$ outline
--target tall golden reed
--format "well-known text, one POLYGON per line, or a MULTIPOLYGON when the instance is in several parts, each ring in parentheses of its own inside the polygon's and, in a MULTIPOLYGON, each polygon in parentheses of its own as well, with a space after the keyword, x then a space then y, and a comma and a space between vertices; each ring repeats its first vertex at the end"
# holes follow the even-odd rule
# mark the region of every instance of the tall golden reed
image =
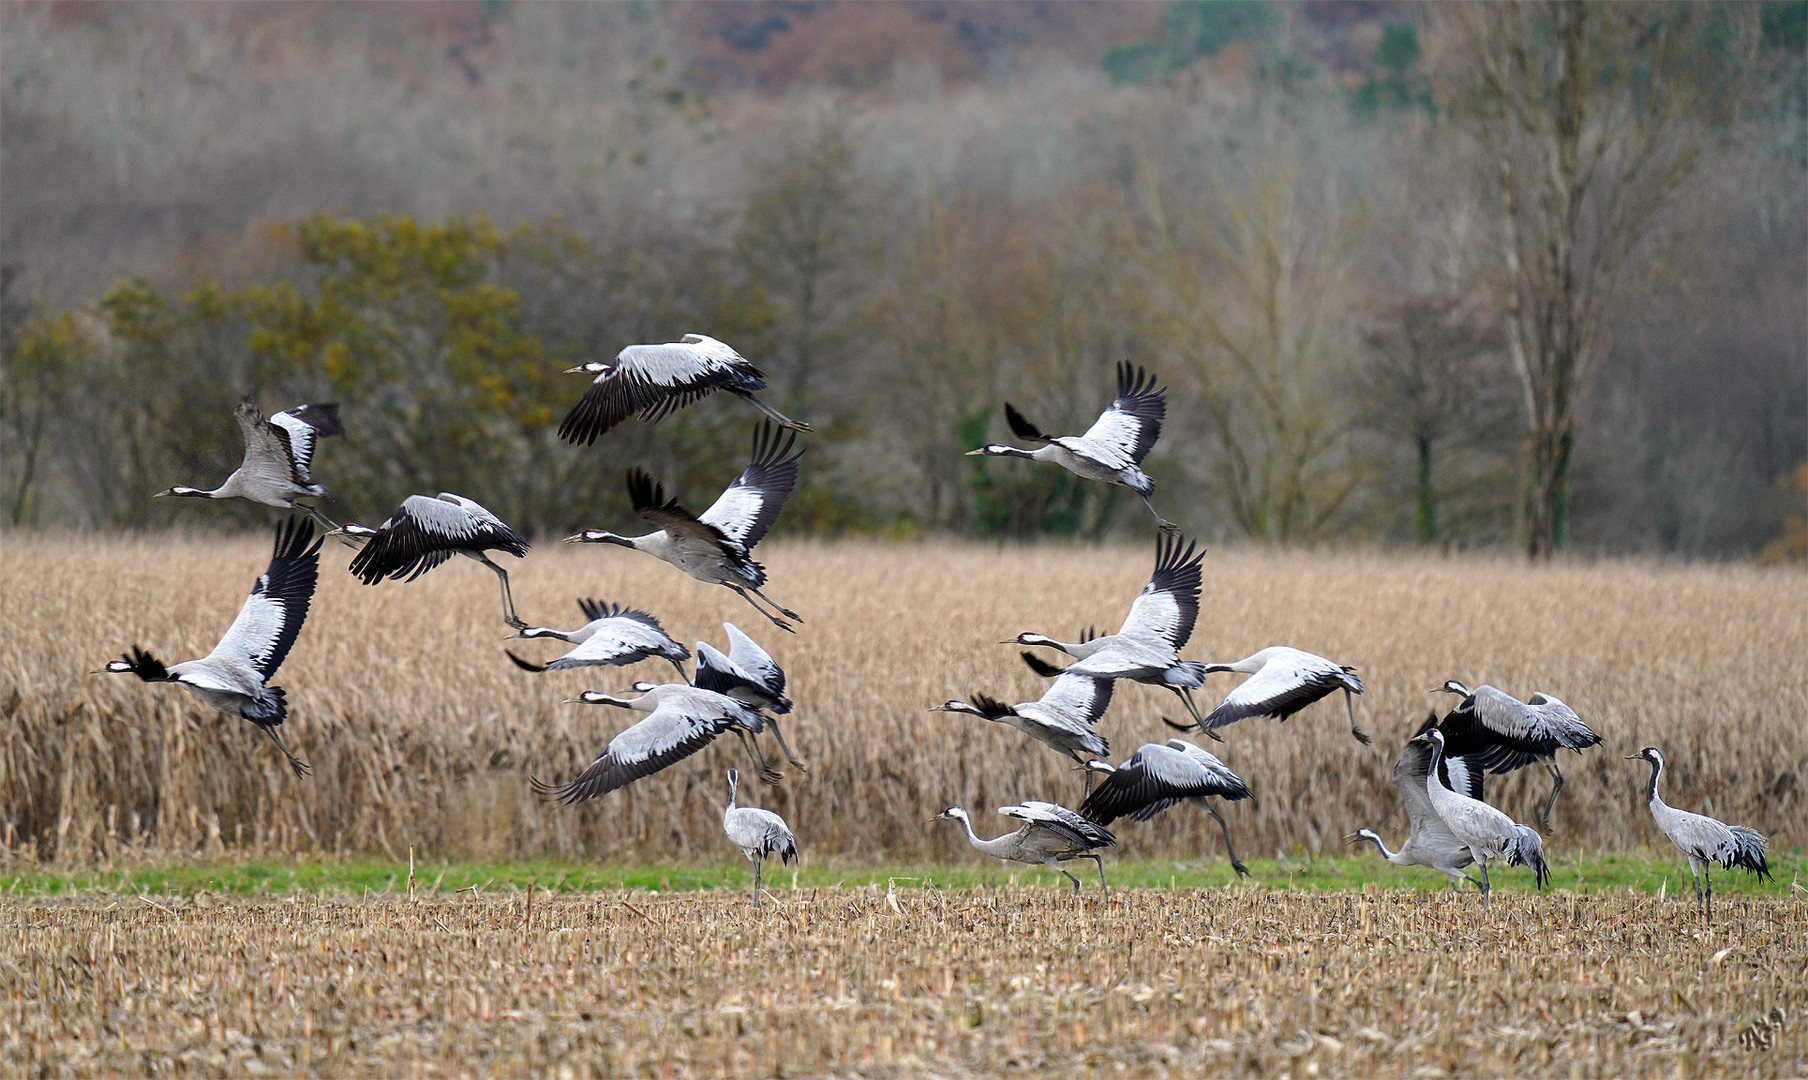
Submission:
MULTIPOLYGON (((526 780, 570 778, 637 714, 560 702, 589 687, 621 691, 635 678, 669 679, 669 666, 528 674, 507 662, 504 647, 544 660, 557 643, 507 640, 492 575, 460 559, 413 583, 362 587, 345 572, 348 550, 328 542, 313 612, 279 678, 293 710, 284 735, 315 773, 298 782, 250 724, 215 713, 179 689, 88 672, 136 643, 172 662, 204 654, 229 623, 268 556, 267 539, 8 537, 0 538, 0 838, 7 860, 81 865, 123 858, 302 851, 466 858, 721 859, 722 772, 743 754, 733 738, 625 791, 571 809, 536 799, 526 780)), ((1268 644, 1287 643, 1357 666, 1368 688, 1358 715, 1377 743, 1366 749, 1349 738, 1340 702, 1324 702, 1285 724, 1245 721, 1208 746, 1249 782, 1255 799, 1225 809, 1242 853, 1319 852, 1362 824, 1397 838, 1406 824, 1388 775, 1396 749, 1435 703, 1426 690, 1448 678, 1561 696, 1606 738, 1602 748, 1561 758, 1567 780, 1547 849, 1623 849, 1659 842, 1640 801, 1644 767, 1621 756, 1655 743, 1672 763, 1665 796, 1674 804, 1753 826, 1794 847, 1808 827, 1808 578, 1793 570, 1632 562, 1531 566, 1505 558, 1235 551, 1207 554, 1201 620, 1186 657, 1233 660, 1268 644)), ((1150 570, 1153 545, 1111 548, 792 542, 765 547, 774 597, 806 616, 795 638, 775 630, 727 590, 700 585, 652 559, 615 549, 536 548, 511 576, 524 618, 569 629, 582 621, 573 599, 587 595, 647 608, 681 641, 725 643, 718 623, 731 619, 767 646, 789 673, 798 707, 786 731, 811 768, 751 797, 788 817, 809 856, 857 863, 967 857, 952 830, 931 828, 930 816, 953 802, 980 810, 1034 797, 1076 804, 1085 781, 1065 760, 997 724, 928 709, 976 690, 1019 701, 1043 686, 1002 640, 1029 629, 1065 638, 1089 624, 1113 629, 1150 570)), ((1125 854, 1220 858, 1220 840, 1204 815, 1182 806, 1149 825, 1122 823, 1125 854)), ((1156 718, 1178 706, 1164 691, 1123 683, 1102 727, 1117 758, 1171 734, 1156 718)), ((1489 799, 1526 821, 1550 782, 1538 767, 1490 784, 1489 799)), ((1213 676, 1206 708, 1238 678, 1213 676)))

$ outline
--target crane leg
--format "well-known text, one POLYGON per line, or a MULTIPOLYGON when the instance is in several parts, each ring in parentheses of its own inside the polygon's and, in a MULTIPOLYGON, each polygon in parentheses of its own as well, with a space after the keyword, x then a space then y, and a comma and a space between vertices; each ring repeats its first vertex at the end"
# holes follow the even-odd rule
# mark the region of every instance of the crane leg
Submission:
POLYGON ((1141 497, 1158 526, 1158 530, 1163 533, 1175 533, 1179 531, 1179 526, 1172 522, 1165 520, 1155 509, 1149 496, 1143 494, 1141 497))
POLYGON ((788 619, 798 622, 803 622, 802 617, 772 600, 756 587, 750 587, 751 592, 767 604, 779 614, 788 619))
POLYGON ((807 766, 796 757, 783 736, 775 719, 768 717, 765 721, 770 727, 786 758, 793 766, 801 770, 808 771, 807 766))
POLYGON ((744 587, 730 583, 724 583, 730 588, 735 591, 761 614, 779 628, 789 633, 795 633, 791 625, 782 618, 760 605, 744 587))
MULTIPOLYGON (((1182 701, 1184 706, 1195 721, 1193 727, 1205 732, 1217 741, 1223 741, 1219 737, 1204 728, 1204 719, 1192 697, 1191 690, 1185 687, 1163 684, 1168 689, 1175 693, 1182 701)), ((1188 730, 1183 728, 1179 730, 1188 730)))
POLYGON ((301 510, 324 529, 328 534, 336 534, 342 543, 355 548, 359 546, 357 542, 342 533, 336 533, 340 526, 333 522, 314 506, 304 503, 296 502, 289 505, 294 509, 301 510))
POLYGON ((1490 906, 1490 883, 1486 861, 1481 859, 1478 863, 1481 875, 1480 886, 1485 910, 1490 906))
POLYGON ((685 684, 690 685, 691 680, 681 662, 673 659, 671 662, 676 669, 681 679, 685 684))
POLYGON ((484 553, 479 552, 472 556, 495 573, 499 580, 506 622, 517 630, 526 628, 528 624, 518 618, 512 600, 512 596, 506 571, 487 557, 484 553))
POLYGON ((755 873, 754 877, 753 890, 751 899, 757 905, 759 903, 761 886, 763 862, 763 855, 753 860, 755 873))
POLYGON ((1067 871, 1057 863, 1053 867, 1065 877, 1072 882, 1076 896, 1081 892, 1082 884, 1079 879, 1067 871))
POLYGON ((1547 799, 1539 815, 1540 822, 1546 832, 1549 832, 1549 816, 1558 794, 1564 783, 1560 770, 1554 761, 1546 761, 1546 767, 1553 780, 1553 786, 1547 799))
POLYGON ((1350 729, 1353 736, 1364 745, 1371 745, 1372 741, 1370 737, 1359 729, 1354 716, 1353 701, 1353 694, 1347 687, 1344 691, 1350 723, 1350 729))
POLYGON ((1109 892, 1105 877, 1102 859, 1100 855, 1095 852, 1091 856, 1097 865, 1099 873, 1101 886, 1105 900, 1108 902, 1109 896, 1109 892))
POLYGON ((785 428, 802 432, 809 432, 813 430, 807 423, 792 420, 750 393, 739 394, 752 405, 785 428))
POLYGON ((1712 896, 1711 871, 1711 866, 1704 861, 1703 868, 1703 873, 1705 900, 1704 917, 1707 921, 1711 921, 1712 896))
POLYGON ((300 759, 289 750, 275 728, 258 725, 263 732, 270 737, 277 746, 298 778, 305 778, 311 771, 311 767, 300 759))
POLYGON ((1239 876, 1249 877, 1249 870, 1238 858, 1235 853, 1228 830, 1227 824, 1221 815, 1209 801, 1202 798, 1198 802, 1215 819, 1220 826, 1230 862, 1233 869, 1239 876))
POLYGON ((1700 871, 1702 863, 1692 855, 1688 859, 1697 900, 1698 911, 1702 910, 1703 897, 1700 871))
POLYGON ((782 775, 771 768, 758 749, 756 741, 752 739, 744 729, 735 726, 734 730, 746 749, 760 779, 769 784, 776 784, 783 779, 782 775))

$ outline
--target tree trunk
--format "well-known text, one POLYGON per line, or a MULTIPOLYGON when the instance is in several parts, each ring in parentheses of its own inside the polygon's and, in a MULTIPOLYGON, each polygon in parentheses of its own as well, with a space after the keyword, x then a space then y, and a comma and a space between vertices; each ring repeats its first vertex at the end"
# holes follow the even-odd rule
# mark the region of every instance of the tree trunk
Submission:
POLYGON ((1527 458, 1525 521, 1527 554, 1533 558, 1548 558, 1567 547, 1570 492, 1569 477, 1574 438, 1573 420, 1567 414, 1540 424, 1532 433, 1527 458))
POLYGON ((1437 534, 1436 501, 1432 477, 1432 436, 1422 432, 1416 436, 1417 454, 1417 484, 1414 511, 1414 531, 1416 539, 1424 544, 1435 541, 1437 534))

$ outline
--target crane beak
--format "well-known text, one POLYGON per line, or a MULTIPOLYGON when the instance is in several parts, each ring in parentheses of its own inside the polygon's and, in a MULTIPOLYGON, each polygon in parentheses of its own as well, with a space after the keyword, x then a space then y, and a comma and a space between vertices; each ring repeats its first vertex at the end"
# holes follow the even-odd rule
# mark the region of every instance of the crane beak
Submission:
POLYGON ((562 372, 568 374, 575 373, 586 373, 586 366, 580 365, 566 369, 562 372))
POLYGON ((561 542, 564 543, 577 543, 582 542, 583 538, 581 533, 564 538, 561 542))
POLYGON ((977 449, 972 451, 966 452, 964 456, 984 456, 984 449, 977 449))
POLYGON ((1635 754, 1633 755, 1626 755, 1625 760, 1643 760, 1643 754, 1635 754))

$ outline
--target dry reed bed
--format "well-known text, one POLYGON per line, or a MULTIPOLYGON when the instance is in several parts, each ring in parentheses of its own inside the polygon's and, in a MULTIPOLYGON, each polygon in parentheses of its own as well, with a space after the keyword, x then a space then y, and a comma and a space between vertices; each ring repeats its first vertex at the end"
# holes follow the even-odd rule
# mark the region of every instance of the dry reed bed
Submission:
POLYGON ((1808 915, 1801 898, 1727 902, 1712 929, 1701 929, 1683 899, 1502 895, 1485 916, 1473 896, 1419 902, 1403 894, 1297 896, 1246 889, 1117 893, 1107 910, 1054 889, 887 893, 860 889, 777 893, 777 902, 755 911, 742 894, 513 896, 406 899, 116 897, 0 902, 0 1071, 21 1075, 589 1075, 612 1076, 1082 1074, 1438 1075, 1779 1076, 1808 1070, 1808 915))
MULTIPOLYGON (((348 551, 328 542, 313 613, 279 678, 293 707, 286 738, 316 772, 298 782, 250 725, 212 712, 178 689, 87 672, 136 642, 172 661, 204 654, 226 627, 268 555, 267 539, 11 537, 0 538, 0 806, 7 858, 77 863, 243 850, 416 853, 444 859, 559 855, 633 861, 731 858, 717 829, 724 768, 742 755, 732 738, 626 791, 575 809, 536 801, 525 780, 573 776, 631 717, 617 710, 560 703, 585 688, 621 689, 635 677, 669 678, 670 667, 526 674, 508 663, 493 576, 459 559, 415 583, 361 587, 344 571, 348 551)), ((1621 756, 1656 743, 1670 760, 1669 800, 1764 830, 1785 850, 1801 845, 1808 823, 1808 578, 1795 570, 1618 563, 1532 567, 1506 559, 1214 552, 1206 556, 1203 616, 1186 656, 1226 660, 1281 641, 1356 664, 1369 688, 1358 713, 1377 745, 1356 745, 1334 700, 1284 724, 1243 722, 1212 748, 1249 781, 1257 797, 1226 812, 1246 852, 1320 851, 1360 824, 1398 835, 1405 823, 1387 776, 1397 747, 1434 702, 1426 689, 1450 677, 1560 695, 1606 736, 1605 747, 1563 760, 1568 781, 1554 818, 1553 853, 1661 844, 1641 804, 1642 766, 1621 756)), ((539 623, 576 626, 578 595, 628 602, 657 613, 677 639, 720 641, 725 617, 757 636, 789 671, 798 707, 787 730, 812 769, 751 795, 789 817, 809 857, 867 862, 967 857, 953 830, 929 828, 929 816, 952 802, 980 810, 1027 798, 1077 799, 1084 781, 1057 756, 996 724, 926 710, 977 689, 1019 701, 1042 685, 1000 641, 1026 629, 1067 637, 1089 623, 1113 628, 1148 574, 1152 549, 859 543, 770 545, 771 594, 808 618, 795 638, 775 631, 728 591, 700 585, 649 558, 614 549, 537 548, 512 574, 523 615, 539 623)), ((1184 807, 1149 826, 1125 823, 1127 853, 1220 857, 1210 819, 1184 807)), ((1118 757, 1170 733, 1156 719, 1178 703, 1153 688, 1123 684, 1102 728, 1118 757)), ((1491 798, 1524 819, 1549 785, 1543 770, 1529 769, 1491 788, 1491 798)), ((524 656, 556 656, 552 642, 514 642, 524 656)), ((1207 695, 1225 693, 1235 678, 1213 676, 1207 695)))

